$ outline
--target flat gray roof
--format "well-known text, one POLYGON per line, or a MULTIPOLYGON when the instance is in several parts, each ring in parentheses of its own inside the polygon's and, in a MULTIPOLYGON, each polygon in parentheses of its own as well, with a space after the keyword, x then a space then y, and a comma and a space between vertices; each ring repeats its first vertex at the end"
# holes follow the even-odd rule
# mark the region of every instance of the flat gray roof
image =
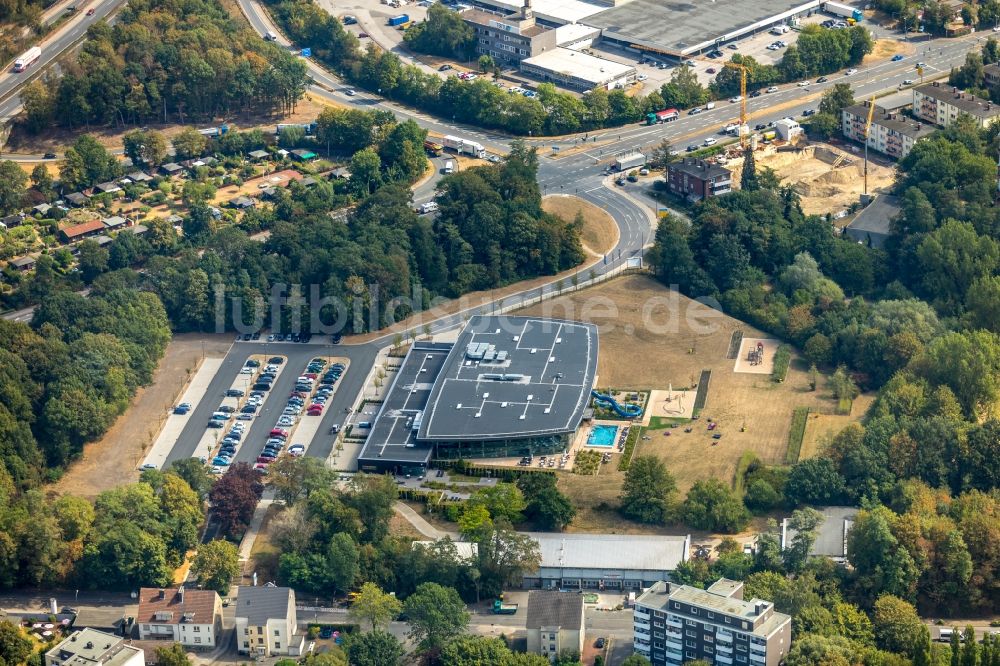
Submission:
POLYGON ((584 24, 602 28, 604 37, 679 53, 686 53, 701 49, 717 40, 731 39, 757 27, 761 27, 819 6, 819 0, 716 0, 696 3, 691 0, 634 0, 581 20, 584 24))
POLYGON ((853 240, 863 243, 871 242, 872 247, 881 248, 891 232, 891 220, 901 213, 898 198, 892 195, 880 194, 844 229, 844 233, 853 240))
POLYGON ((562 434, 575 431, 587 406, 595 380, 598 348, 597 328, 593 324, 530 317, 476 316, 469 321, 449 354, 427 401, 416 439, 434 442, 461 441, 482 441, 562 434))
POLYGON ((634 571, 674 571, 681 562, 686 561, 690 543, 689 536, 564 533, 523 533, 535 540, 539 545, 541 559, 540 568, 592 569, 634 571))
MULTIPOLYGON (((816 528, 816 537, 809 555, 827 557, 842 560, 846 558, 846 538, 853 525, 854 519, 858 511, 855 507, 835 507, 824 507, 820 512, 824 518, 823 522, 816 528)), ((787 518, 782 521, 782 550, 791 547, 792 540, 796 535, 796 531, 787 527, 787 518)))
POLYGON ((386 461, 405 463, 425 463, 429 461, 433 449, 432 445, 418 442, 412 421, 425 410, 431 391, 452 348, 452 344, 417 341, 412 346, 396 373, 359 456, 359 460, 386 461))

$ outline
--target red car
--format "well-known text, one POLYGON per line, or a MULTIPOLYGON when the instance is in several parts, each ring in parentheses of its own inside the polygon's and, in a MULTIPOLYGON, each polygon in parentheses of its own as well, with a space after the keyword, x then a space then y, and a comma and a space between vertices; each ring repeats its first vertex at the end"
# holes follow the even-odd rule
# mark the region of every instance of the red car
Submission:
POLYGON ((279 428, 275 428, 270 431, 269 436, 272 437, 278 437, 286 440, 289 434, 286 430, 279 428))
POLYGON ((273 456, 267 455, 260 455, 257 459, 257 463, 267 464, 275 461, 277 459, 273 456))
POLYGON ((317 373, 308 373, 304 374, 304 376, 310 378, 308 379, 314 380, 318 377, 317 373))
POLYGON ((87 16, 91 16, 94 15, 95 11, 95 8, 92 7, 88 9, 86 13, 87 16))
POLYGON ((265 463, 259 463, 259 462, 254 465, 253 469, 259 473, 266 474, 268 470, 268 465, 265 463))
POLYGON ((311 409, 307 412, 307 416, 321 416, 322 414, 322 410, 320 409, 311 409))

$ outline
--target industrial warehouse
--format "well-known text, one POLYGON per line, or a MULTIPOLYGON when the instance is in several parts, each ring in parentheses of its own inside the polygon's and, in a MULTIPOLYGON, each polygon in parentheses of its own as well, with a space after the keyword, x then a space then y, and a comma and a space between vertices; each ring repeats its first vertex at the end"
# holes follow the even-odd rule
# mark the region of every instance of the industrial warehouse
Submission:
POLYGON ((596 326, 584 323, 525 317, 475 316, 468 322, 455 343, 415 342, 404 359, 369 430, 358 463, 360 471, 423 474, 432 459, 493 458, 554 453, 565 449, 584 417, 596 377, 598 342, 596 326))
MULTIPOLYGON (((575 49, 588 46, 599 38, 604 43, 633 52, 678 59, 707 51, 741 38, 822 10, 828 4, 844 5, 820 0, 714 0, 710 3, 688 4, 661 3, 656 0, 613 0, 606 2, 578 0, 475 0, 469 4, 494 14, 493 19, 503 21, 503 16, 518 18, 531 17, 532 40, 541 40, 540 31, 573 25, 580 31, 582 41, 556 37, 544 50, 548 51, 555 46, 571 46, 575 49)), ((525 51, 519 61, 525 56, 537 56, 541 50, 525 51)))

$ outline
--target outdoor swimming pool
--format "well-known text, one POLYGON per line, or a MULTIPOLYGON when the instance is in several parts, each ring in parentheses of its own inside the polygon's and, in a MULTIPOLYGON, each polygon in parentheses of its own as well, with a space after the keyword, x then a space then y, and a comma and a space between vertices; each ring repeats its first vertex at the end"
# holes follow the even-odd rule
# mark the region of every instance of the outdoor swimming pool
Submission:
POLYGON ((588 439, 587 445, 597 447, 611 447, 615 444, 618 426, 610 425, 597 425, 593 427, 588 439))

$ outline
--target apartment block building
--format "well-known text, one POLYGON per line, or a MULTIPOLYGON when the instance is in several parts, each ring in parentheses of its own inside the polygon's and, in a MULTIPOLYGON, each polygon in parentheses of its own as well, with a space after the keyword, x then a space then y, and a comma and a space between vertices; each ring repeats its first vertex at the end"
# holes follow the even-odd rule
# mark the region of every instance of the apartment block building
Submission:
POLYGON ((676 195, 695 201, 727 193, 732 190, 732 182, 731 173, 723 167, 701 159, 691 158, 683 158, 669 164, 667 168, 666 183, 669 190, 676 195))
POLYGON ((538 55, 557 46, 556 30, 536 24, 529 2, 517 13, 507 14, 490 12, 479 9, 470 9, 462 13, 461 17, 474 31, 478 55, 489 55, 500 67, 517 67, 522 60, 538 55))
POLYGON ((757 599, 743 600, 743 583, 721 578, 706 590, 663 582, 655 584, 637 599, 634 614, 634 651, 649 659, 654 666, 679 666, 686 662, 698 659, 720 666, 778 666, 791 647, 791 617, 776 611, 772 602, 757 599))
POLYGON ((247 586, 239 586, 235 616, 236 633, 239 653, 267 657, 281 655, 298 656, 302 654, 304 637, 298 630, 294 592, 291 588, 274 586, 269 584, 261 587, 247 586))
POLYGON ((966 114, 974 118, 979 125, 985 128, 1000 116, 1000 106, 990 101, 962 91, 944 82, 935 81, 912 89, 913 101, 913 113, 915 117, 945 127, 954 122, 960 114, 966 114))
MULTIPOLYGON (((899 110, 888 110, 876 104, 867 142, 869 148, 898 159, 904 158, 918 141, 936 130, 935 126, 921 120, 915 120, 899 110)), ((842 130, 846 138, 865 144, 865 128, 871 102, 867 102, 846 107, 842 112, 842 130)))
POLYGON ((180 643, 186 647, 201 648, 215 647, 221 630, 222 608, 220 596, 213 590, 187 589, 182 585, 175 589, 141 588, 139 592, 139 608, 137 619, 141 640, 166 640, 180 643))

